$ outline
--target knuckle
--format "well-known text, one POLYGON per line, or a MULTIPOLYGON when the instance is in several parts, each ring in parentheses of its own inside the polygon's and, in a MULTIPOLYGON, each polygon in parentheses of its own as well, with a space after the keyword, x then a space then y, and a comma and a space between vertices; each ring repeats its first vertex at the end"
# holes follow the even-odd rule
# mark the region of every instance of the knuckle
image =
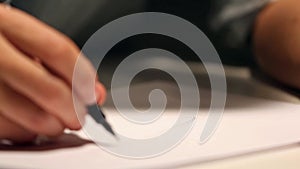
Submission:
POLYGON ((46 58, 47 60, 51 65, 56 66, 64 64, 64 66, 65 66, 63 70, 73 71, 73 68, 75 64, 76 59, 78 56, 80 52, 78 48, 72 43, 63 36, 59 34, 55 33, 54 32, 52 37, 48 38, 49 40, 46 42, 45 43, 46 46, 51 46, 53 47, 49 53, 47 54, 50 55, 46 58))
POLYGON ((52 53, 53 51, 53 56, 57 56, 55 57, 59 58, 63 56, 68 56, 72 54, 74 54, 74 47, 67 41, 63 38, 57 38, 56 40, 56 38, 52 40, 53 41, 49 43, 52 44, 53 44, 54 47, 52 53))

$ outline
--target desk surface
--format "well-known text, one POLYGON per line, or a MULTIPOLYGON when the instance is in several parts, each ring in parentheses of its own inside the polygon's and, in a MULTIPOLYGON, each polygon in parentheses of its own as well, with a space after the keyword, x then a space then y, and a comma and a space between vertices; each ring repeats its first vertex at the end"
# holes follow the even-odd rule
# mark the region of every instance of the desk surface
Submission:
MULTIPOLYGON (((261 151, 257 153, 252 153, 244 155, 213 161, 202 163, 195 163, 186 165, 180 167, 184 168, 189 169, 199 168, 214 169, 218 168, 222 169, 233 168, 268 168, 266 167, 275 168, 300 168, 300 146, 297 144, 287 146, 278 148, 276 148, 271 150, 261 151)), ((280 101, 286 102, 290 102, 298 104, 300 103, 299 99, 295 96, 273 86, 265 83, 253 77, 248 69, 242 68, 230 67, 226 67, 225 69, 227 77, 228 92, 233 94, 237 94, 241 95, 280 101)), ((199 64, 189 64, 194 72, 198 82, 200 82, 201 87, 205 87, 209 86, 209 82, 205 73, 204 69, 199 66, 199 64)), ((298 123, 297 119, 294 119, 295 123, 298 123)))
MULTIPOLYGON (((194 169, 198 168, 205 169, 237 169, 244 168, 242 169, 265 168, 280 169, 284 168, 289 169, 300 169, 300 143, 293 145, 272 150, 249 154, 237 157, 230 158, 211 162, 202 164, 193 164, 189 166, 183 166, 182 169, 194 169)), ((249 69, 245 68, 225 67, 227 77, 228 89, 229 92, 238 93, 245 95, 275 100, 294 103, 299 104, 300 102, 299 98, 295 95, 291 94, 284 89, 276 87, 270 83, 263 82, 256 78, 252 75, 249 69), (243 87, 237 88, 238 84, 243 84, 243 87)), ((190 64, 194 71, 203 72, 203 70, 199 69, 199 65, 195 64, 190 64)))

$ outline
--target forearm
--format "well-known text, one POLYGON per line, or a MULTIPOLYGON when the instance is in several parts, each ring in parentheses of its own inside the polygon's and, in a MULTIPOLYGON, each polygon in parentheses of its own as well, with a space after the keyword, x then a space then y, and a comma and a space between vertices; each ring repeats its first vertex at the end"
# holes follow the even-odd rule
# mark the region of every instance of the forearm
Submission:
POLYGON ((265 72, 274 78, 290 86, 295 87, 300 89, 300 0, 278 0, 280 1, 271 4, 259 14, 256 21, 255 26, 253 37, 254 48, 254 52, 257 58, 258 63, 265 72))

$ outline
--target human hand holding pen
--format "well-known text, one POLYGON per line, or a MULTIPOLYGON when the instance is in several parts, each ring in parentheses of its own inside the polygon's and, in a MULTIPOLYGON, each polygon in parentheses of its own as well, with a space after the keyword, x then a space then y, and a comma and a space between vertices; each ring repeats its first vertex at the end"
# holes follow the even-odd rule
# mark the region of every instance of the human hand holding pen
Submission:
MULTIPOLYGON (((38 135, 43 135, 52 137, 62 134, 64 129, 78 130, 81 126, 74 109, 72 94, 72 83, 73 71, 77 58, 80 54, 80 51, 72 41, 62 34, 32 17, 14 8, 8 9, 3 5, 0 5, 0 104, 0 139, 9 139, 15 141, 21 142, 33 140, 38 135)), ((95 79, 96 72, 90 63, 86 58, 80 64, 83 69, 80 75, 78 83, 73 84, 75 89, 79 103, 76 104, 79 118, 83 118, 87 113, 86 105, 93 103, 95 93, 91 92, 90 87, 85 85, 86 81, 95 79)), ((96 82, 96 92, 99 104, 103 103, 105 96, 105 89, 101 83, 96 82)))

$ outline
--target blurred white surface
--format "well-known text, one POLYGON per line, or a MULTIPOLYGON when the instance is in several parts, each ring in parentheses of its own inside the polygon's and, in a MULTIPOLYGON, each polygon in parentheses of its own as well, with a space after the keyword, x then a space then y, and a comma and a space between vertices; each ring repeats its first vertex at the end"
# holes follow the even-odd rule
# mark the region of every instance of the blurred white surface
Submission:
MULTIPOLYGON (((299 146, 300 136, 300 107, 298 98, 282 91, 253 79, 247 69, 226 67, 229 94, 224 115, 219 127, 214 135, 208 142, 202 145, 198 143, 201 132, 207 116, 207 102, 201 107, 197 122, 193 129, 186 139, 179 145, 164 155, 154 158, 142 160, 135 160, 118 157, 105 152, 95 145, 84 140, 89 139, 83 132, 76 133, 80 138, 75 137, 76 142, 83 142, 77 146, 45 147, 41 150, 37 150, 36 148, 24 150, 16 148, 0 151, 0 168, 43 168, 47 169, 66 168, 166 168, 173 168, 180 167, 189 169, 200 168, 214 169, 241 168, 299 168, 300 164, 300 150, 299 146)), ((157 122, 164 125, 152 126, 151 130, 144 127, 139 129, 123 122, 121 117, 114 110, 108 101, 105 111, 109 112, 108 119, 112 124, 116 130, 123 134, 135 135, 148 137, 152 137, 159 134, 170 127, 171 123, 157 122)), ((171 100, 171 107, 177 104, 176 95, 176 89, 165 82, 149 82, 135 86, 138 91, 143 91, 145 86, 152 86, 159 85, 168 90, 174 100, 171 100)), ((197 66, 195 72, 201 85, 201 97, 209 98, 209 95, 206 89, 205 75, 202 76, 201 70, 197 66)), ((176 110, 170 109, 164 113, 162 120, 176 119, 176 110)))

